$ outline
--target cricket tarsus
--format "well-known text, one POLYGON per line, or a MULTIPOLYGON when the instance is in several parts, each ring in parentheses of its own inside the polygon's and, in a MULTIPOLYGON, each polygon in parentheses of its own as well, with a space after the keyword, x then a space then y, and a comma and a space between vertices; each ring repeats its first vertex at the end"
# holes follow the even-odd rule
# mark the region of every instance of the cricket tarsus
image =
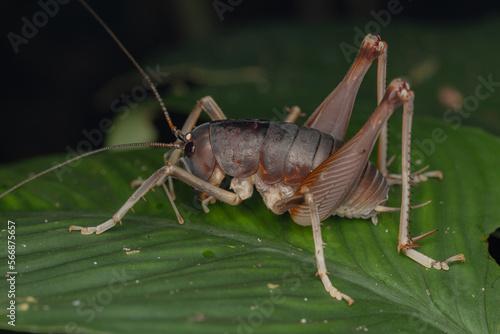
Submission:
POLYGON ((318 213, 316 204, 314 200, 314 196, 310 193, 305 193, 304 198, 306 203, 310 209, 311 219, 311 223, 313 231, 314 242, 315 246, 315 256, 317 263, 318 272, 317 272, 325 288, 330 294, 330 295, 338 300, 345 299, 349 306, 353 304, 354 300, 346 294, 342 293, 336 288, 332 284, 329 278, 326 266, 324 254, 320 220, 318 213))

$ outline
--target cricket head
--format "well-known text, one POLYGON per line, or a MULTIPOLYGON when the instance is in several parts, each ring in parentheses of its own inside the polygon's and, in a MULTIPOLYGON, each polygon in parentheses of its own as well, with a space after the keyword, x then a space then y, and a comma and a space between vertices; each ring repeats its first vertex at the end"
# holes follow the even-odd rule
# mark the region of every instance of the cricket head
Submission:
MULTIPOLYGON (((225 174, 217 163, 210 139, 210 132, 209 123, 205 123, 195 128, 184 136, 183 151, 184 155, 181 160, 186 170, 195 176, 214 185, 219 186, 224 178, 225 174)), ((195 194, 198 199, 203 200, 207 199, 210 196, 195 189, 195 194)))

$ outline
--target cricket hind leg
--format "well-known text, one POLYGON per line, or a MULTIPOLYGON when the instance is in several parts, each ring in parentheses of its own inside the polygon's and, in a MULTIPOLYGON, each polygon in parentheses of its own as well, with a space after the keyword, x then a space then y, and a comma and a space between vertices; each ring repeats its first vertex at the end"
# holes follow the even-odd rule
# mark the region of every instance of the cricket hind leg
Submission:
MULTIPOLYGON (((388 131, 387 122, 385 122, 380 132, 378 140, 377 163, 377 167, 382 174, 386 179, 389 185, 400 184, 402 183, 402 178, 400 174, 395 174, 389 173, 388 168, 396 156, 393 156, 389 158, 387 154, 388 148, 388 131)), ((377 104, 380 104, 385 94, 386 86, 387 62, 388 47, 385 44, 385 52, 382 52, 378 58, 377 77, 377 104)), ((443 175, 441 171, 426 171, 428 166, 411 174, 412 185, 427 181, 430 178, 437 178, 442 181, 443 175)))
POLYGON ((413 110, 413 102, 414 98, 413 93, 409 91, 404 102, 402 133, 402 171, 401 175, 402 187, 402 198, 399 230, 398 243, 398 251, 402 250, 404 254, 420 264, 428 268, 433 267, 437 269, 449 270, 448 263, 455 261, 465 261, 464 255, 460 254, 453 256, 443 261, 437 261, 415 250, 416 247, 421 247, 416 242, 438 231, 434 230, 411 239, 409 235, 409 224, 410 220, 409 216, 410 208, 410 190, 412 182, 411 177, 411 133, 413 110))
POLYGON ((95 233, 100 234, 113 227, 124 218, 126 214, 139 200, 145 196, 148 191, 152 189, 158 182, 166 177, 171 176, 205 193, 214 198, 231 205, 237 205, 242 201, 238 194, 222 189, 203 180, 193 175, 187 171, 177 166, 168 164, 157 171, 146 180, 142 184, 112 217, 112 218, 101 224, 93 227, 70 226, 69 231, 79 230, 82 234, 87 235, 95 233))
POLYGON ((343 80, 338 85, 327 97, 307 120, 305 126, 310 127, 331 135, 335 138, 344 139, 351 115, 354 103, 358 90, 365 75, 374 60, 381 57, 385 54, 387 45, 381 40, 379 36, 367 35, 364 39, 357 56, 343 80))

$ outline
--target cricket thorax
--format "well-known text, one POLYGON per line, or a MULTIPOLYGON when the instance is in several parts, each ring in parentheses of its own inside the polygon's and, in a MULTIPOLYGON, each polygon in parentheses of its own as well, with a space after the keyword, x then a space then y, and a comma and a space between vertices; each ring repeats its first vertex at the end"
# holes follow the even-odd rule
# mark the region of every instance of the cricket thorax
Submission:
POLYGON ((230 188, 243 200, 244 200, 252 196, 254 186, 260 194, 268 208, 276 214, 281 214, 281 212, 276 212, 274 208, 277 201, 287 198, 293 195, 297 187, 288 186, 281 182, 275 183, 271 185, 265 183, 257 173, 247 178, 232 178, 230 188))

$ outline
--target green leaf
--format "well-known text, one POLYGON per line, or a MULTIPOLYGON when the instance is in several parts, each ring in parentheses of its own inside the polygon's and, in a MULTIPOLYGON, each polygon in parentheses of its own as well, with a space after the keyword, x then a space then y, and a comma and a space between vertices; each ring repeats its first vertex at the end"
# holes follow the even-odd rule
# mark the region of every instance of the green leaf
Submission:
MULTIPOLYGON (((135 213, 128 213, 121 226, 117 226, 103 234, 86 236, 67 230, 70 225, 93 226, 107 220, 132 192, 129 182, 140 176, 145 179, 163 164, 162 152, 157 149, 111 152, 84 160, 80 165, 41 178, 0 199, 1 243, 0 260, 7 269, 7 221, 15 222, 16 261, 15 266, 16 330, 40 332, 149 332, 257 333, 262 332, 301 333, 305 330, 316 332, 368 332, 484 333, 498 331, 500 267, 488 256, 485 237, 499 226, 500 177, 492 166, 499 165, 500 140, 478 129, 463 127, 455 129, 442 122, 431 119, 417 119, 414 126, 415 152, 420 148, 422 164, 444 171, 444 180, 430 180, 414 188, 413 203, 420 203, 430 199, 433 203, 412 212, 411 232, 416 235, 438 227, 439 232, 422 241, 422 252, 440 260, 459 253, 465 254, 466 263, 452 263, 449 271, 424 268, 396 251, 399 213, 382 214, 376 227, 368 221, 333 218, 324 221, 323 232, 327 265, 333 285, 356 300, 352 307, 329 297, 316 274, 311 228, 295 225, 287 214, 280 216, 272 215, 257 195, 235 207, 219 203, 210 206, 210 213, 205 214, 187 186, 176 181, 177 204, 187 222, 179 226, 162 189, 147 194, 146 201, 135 206, 135 213), (439 144, 431 138, 443 130, 439 144)), ((57 156, 29 160, 1 168, 1 189, 5 189, 22 180, 32 171, 37 171, 65 158, 57 156)), ((8 281, 0 282, 1 328, 7 329, 8 281)), ((390 191, 390 205, 399 205, 400 188, 396 186, 390 191)))

